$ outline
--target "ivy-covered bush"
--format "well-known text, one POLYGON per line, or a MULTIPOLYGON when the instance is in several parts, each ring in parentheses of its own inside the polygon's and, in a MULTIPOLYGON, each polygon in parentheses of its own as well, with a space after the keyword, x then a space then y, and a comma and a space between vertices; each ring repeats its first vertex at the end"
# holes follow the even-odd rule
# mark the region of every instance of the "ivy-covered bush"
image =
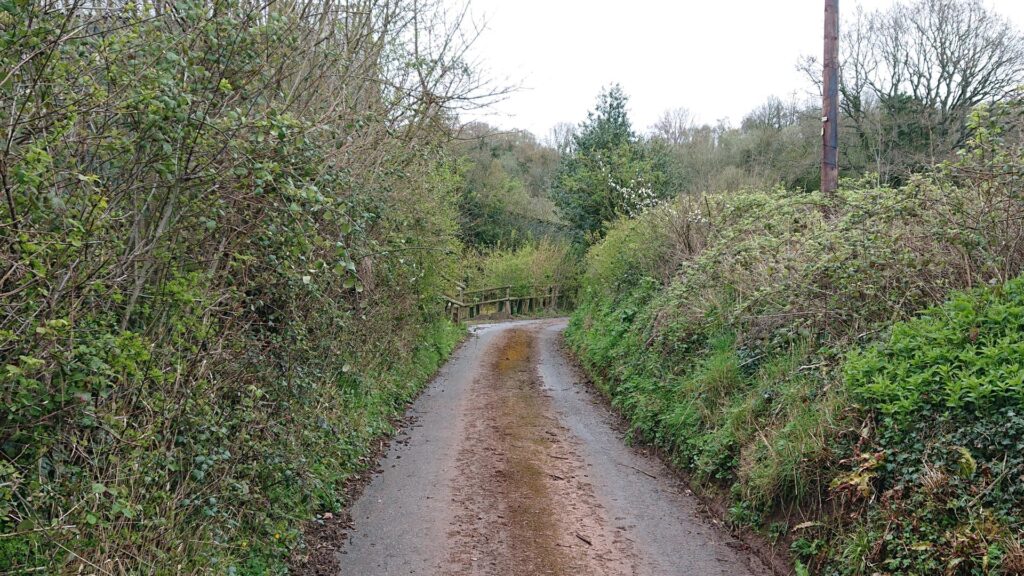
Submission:
POLYGON ((0 4, 0 309, 0 573, 278 573, 301 542, 300 525, 314 513, 337 509, 345 480, 362 465, 373 440, 455 344, 459 332, 444 320, 438 298, 457 268, 455 172, 444 151, 447 132, 444 115, 475 83, 470 70, 453 59, 443 23, 430 3, 359 1, 324 10, 321 3, 255 4, 239 0, 103 4, 16 0, 0 4), (411 25, 434 40, 413 47, 411 25))

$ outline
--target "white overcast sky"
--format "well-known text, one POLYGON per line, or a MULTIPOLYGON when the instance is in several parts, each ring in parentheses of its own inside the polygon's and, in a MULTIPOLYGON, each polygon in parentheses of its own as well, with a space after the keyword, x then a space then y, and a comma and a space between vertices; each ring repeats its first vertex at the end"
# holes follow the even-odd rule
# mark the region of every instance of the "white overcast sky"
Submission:
MULTIPOLYGON (((505 129, 524 128, 543 138, 557 122, 582 122, 602 87, 618 81, 630 97, 631 116, 635 128, 644 132, 667 108, 686 107, 701 122, 711 123, 726 118, 736 125, 746 113, 770 97, 809 96, 810 84, 795 68, 801 54, 821 55, 823 31, 823 0, 469 0, 471 18, 484 29, 472 52, 488 77, 500 85, 517 85, 522 88, 489 108, 462 116, 466 120, 482 120, 505 129)), ((988 6, 1024 29, 1024 0, 985 0, 988 6)), ((862 0, 858 2, 867 10, 892 5, 894 0, 862 0)), ((858 4, 853 0, 840 0, 842 15, 849 15, 858 4)), ((465 1, 450 0, 453 6, 464 6, 465 1)))

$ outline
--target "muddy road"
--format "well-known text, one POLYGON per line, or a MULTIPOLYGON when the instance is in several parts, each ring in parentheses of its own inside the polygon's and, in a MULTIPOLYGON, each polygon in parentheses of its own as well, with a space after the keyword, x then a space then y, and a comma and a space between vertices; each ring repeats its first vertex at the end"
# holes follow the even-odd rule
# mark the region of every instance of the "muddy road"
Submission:
POLYGON ((352 509, 353 528, 339 555, 342 576, 390 576, 394 575, 485 576, 695 575, 762 576, 770 573, 725 532, 698 513, 696 500, 657 459, 625 445, 610 412, 584 388, 558 345, 565 321, 543 320, 479 326, 411 409, 411 423, 394 441, 380 469, 352 509))

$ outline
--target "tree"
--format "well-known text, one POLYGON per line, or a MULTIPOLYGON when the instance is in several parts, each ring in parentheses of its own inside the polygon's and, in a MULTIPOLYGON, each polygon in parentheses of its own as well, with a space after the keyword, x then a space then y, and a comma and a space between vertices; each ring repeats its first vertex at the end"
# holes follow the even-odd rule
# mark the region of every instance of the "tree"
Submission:
POLYGON ((570 123, 564 122, 560 122, 550 129, 546 144, 550 147, 555 149, 560 153, 566 153, 572 146, 573 138, 576 132, 576 126, 570 123))
MULTIPOLYGON (((883 181, 896 182, 907 174, 943 158, 962 145, 969 135, 966 121, 971 111, 980 104, 1000 102, 1011 96, 1024 78, 1024 38, 1009 20, 988 10, 981 0, 918 0, 899 2, 890 8, 869 13, 860 10, 848 25, 842 39, 841 112, 851 137, 841 144, 846 163, 853 169, 876 169, 883 181)), ((808 57, 801 66, 818 83, 820 78, 818 60, 808 57)))
POLYGON ((707 192, 734 191, 745 188, 763 188, 783 185, 789 188, 808 190, 820 185, 818 137, 820 130, 820 107, 794 99, 788 100, 772 97, 744 117, 738 129, 720 121, 714 126, 695 124, 685 107, 666 111, 651 128, 652 138, 645 144, 649 150, 664 157, 667 184, 677 194, 698 194, 707 192))
POLYGON ((634 133, 627 112, 628 98, 617 83, 599 95, 595 109, 591 111, 572 138, 572 145, 563 157, 552 184, 552 196, 562 217, 572 228, 578 242, 585 242, 603 236, 605 224, 621 216, 634 216, 668 196, 660 156, 652 154, 634 133))
POLYGON ((470 123, 460 129, 460 138, 453 145, 453 153, 461 159, 462 175, 459 199, 460 225, 460 237, 465 244, 479 248, 500 246, 514 248, 527 241, 541 237, 564 235, 564 227, 556 216, 554 206, 548 196, 548 183, 558 164, 558 151, 539 142, 527 131, 501 131, 482 123, 470 123))
POLYGON ((696 126, 693 116, 688 109, 680 107, 665 111, 652 127, 653 136, 671 145, 681 145, 690 141, 696 126))

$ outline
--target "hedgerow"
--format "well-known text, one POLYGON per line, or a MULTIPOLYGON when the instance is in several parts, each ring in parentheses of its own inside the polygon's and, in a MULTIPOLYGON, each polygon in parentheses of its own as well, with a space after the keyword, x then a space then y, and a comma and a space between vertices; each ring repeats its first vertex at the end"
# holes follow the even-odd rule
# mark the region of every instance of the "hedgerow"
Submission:
POLYGON ((1021 526, 1011 510, 1020 508, 1020 495, 1007 487, 1017 464, 1010 445, 978 444, 980 438, 1018 438, 1020 306, 999 299, 1020 289, 1013 280, 1024 267, 1024 203, 1017 184, 1024 170, 1020 150, 1002 143, 997 121, 1006 109, 980 109, 973 120, 973 139, 957 162, 941 165, 898 189, 877 188, 868 181, 847 181, 836 196, 775 190, 687 198, 611 226, 606 239, 588 252, 580 303, 566 336, 597 384, 627 416, 634 436, 655 444, 702 485, 729 497, 731 520, 786 539, 816 574, 935 573, 937 560, 953 573, 1011 572, 1021 526), (966 457, 973 463, 991 472, 946 486, 973 515, 945 511, 941 521, 932 507, 889 507, 901 485, 923 498, 919 470, 966 457), (892 328, 961 290, 1007 285, 954 298, 942 318, 974 301, 985 310, 939 327, 939 316, 892 328), (978 345, 943 347, 988 316, 1001 327, 977 333, 978 345), (927 394, 944 411, 919 411, 920 388, 948 378, 949 385, 927 394), (926 552, 913 533, 922 528, 946 535, 926 552), (893 334, 892 351, 853 352, 893 334), (1003 489, 977 494, 1005 471, 1003 489), (912 511, 912 521, 892 523, 892 515, 912 511), (891 355, 920 353, 915 363, 891 355))
POLYGON ((445 154, 446 111, 476 86, 472 71, 445 50, 458 50, 433 5, 409 2, 255 4, 244 2, 104 3, 0 1, 0 177, 3 187, 0 240, 0 573, 280 573, 301 542, 301 525, 316 512, 337 510, 345 480, 364 465, 373 441, 456 343, 460 332, 443 320, 439 297, 456 271, 456 169, 445 154))

